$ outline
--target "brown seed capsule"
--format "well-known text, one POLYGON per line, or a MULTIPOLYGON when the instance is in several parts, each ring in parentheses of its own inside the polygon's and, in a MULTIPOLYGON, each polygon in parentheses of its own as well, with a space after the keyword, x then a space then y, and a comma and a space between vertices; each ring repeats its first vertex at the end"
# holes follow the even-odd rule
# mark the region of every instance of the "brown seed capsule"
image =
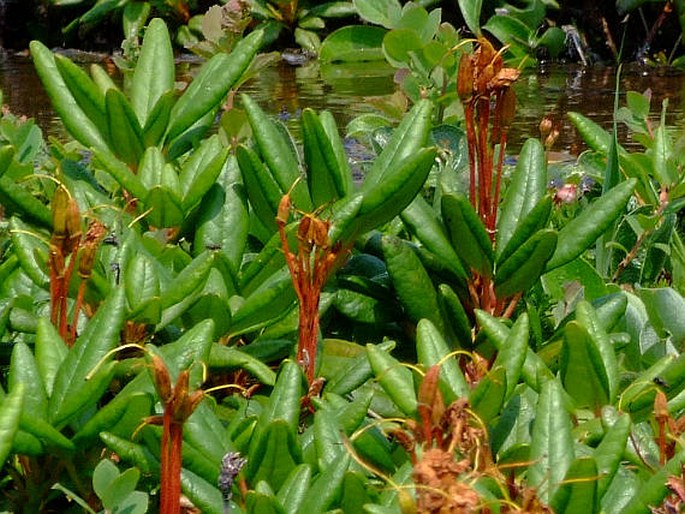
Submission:
POLYGON ((474 81, 474 75, 473 62, 470 56, 466 55, 463 55, 460 60, 457 81, 457 92, 460 99, 463 103, 470 101, 473 95, 474 81))
POLYGON ((540 135, 543 140, 549 135, 553 127, 553 122, 551 118, 546 115, 541 121, 539 127, 540 135))
POLYGON ((286 225, 288 221, 290 213, 291 203, 289 194, 284 195, 279 203, 276 219, 277 223, 281 225, 286 225))
POLYGON ((151 358, 152 363, 155 386, 162 402, 166 403, 172 397, 171 378, 167 366, 159 356, 153 354, 151 358))
POLYGON ((65 242, 65 254, 67 255, 73 253, 78 247, 82 235, 81 226, 81 217, 78 205, 74 199, 70 198, 68 203, 66 221, 66 230, 67 238, 65 242))
POLYGON ((70 197, 68 191, 63 186, 59 186, 55 191, 52 201, 53 232, 53 236, 65 238, 67 234, 67 220, 70 197))

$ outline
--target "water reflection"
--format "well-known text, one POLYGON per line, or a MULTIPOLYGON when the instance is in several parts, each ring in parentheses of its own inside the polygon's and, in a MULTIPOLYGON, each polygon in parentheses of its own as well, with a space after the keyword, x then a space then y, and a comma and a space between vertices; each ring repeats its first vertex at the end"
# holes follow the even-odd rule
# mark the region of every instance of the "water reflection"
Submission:
MULTIPOLYGON (((258 76, 244 85, 240 91, 251 94, 266 111, 283 119, 297 136, 299 132, 298 115, 304 107, 310 107, 316 110, 329 109, 342 127, 359 114, 373 111, 373 107, 366 102, 369 97, 388 95, 394 91, 393 68, 376 63, 358 63, 346 66, 321 66, 315 61, 296 68, 282 63, 262 71, 258 76)), ((585 69, 575 66, 553 66, 525 72, 515 86, 519 101, 519 108, 510 136, 510 150, 515 153, 525 138, 537 135, 538 125, 543 116, 551 115, 560 128, 560 136, 555 146, 556 150, 578 154, 583 148, 582 141, 566 118, 566 113, 570 111, 581 112, 604 127, 611 128, 612 122, 616 68, 597 66, 585 69)), ((2 55, 0 59, 0 84, 6 102, 14 113, 33 117, 48 134, 60 136, 63 132, 37 77, 30 59, 22 56, 2 55)), ((659 121, 662 100, 668 99, 667 123, 682 128, 685 87, 684 73, 667 69, 649 69, 635 65, 623 68, 621 79, 621 105, 625 103, 625 91, 632 90, 642 92, 649 88, 652 92, 652 114, 655 124, 659 121)), ((635 147, 624 127, 620 126, 619 139, 623 145, 635 147)))

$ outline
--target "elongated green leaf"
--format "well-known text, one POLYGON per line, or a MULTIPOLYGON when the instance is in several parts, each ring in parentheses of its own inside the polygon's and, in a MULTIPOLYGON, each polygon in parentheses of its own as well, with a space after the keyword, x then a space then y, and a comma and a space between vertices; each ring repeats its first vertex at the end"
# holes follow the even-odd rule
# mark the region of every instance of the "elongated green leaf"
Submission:
POLYGON ((526 292, 530 287, 534 285, 543 273, 547 262, 552 256, 557 245, 557 233, 552 229, 538 231, 503 262, 497 268, 495 278, 495 290, 499 298, 506 298, 516 293, 526 292))
POLYGON ((163 289, 160 298, 162 308, 166 308, 180 302, 185 298, 203 287, 214 262, 214 254, 210 251, 205 251, 192 260, 178 275, 174 281, 173 284, 163 289))
POLYGON ((283 196, 284 192, 253 150, 241 145, 237 149, 236 154, 247 193, 252 207, 264 226, 275 232, 277 227, 275 219, 277 214, 279 204, 283 196))
POLYGON ((198 148, 184 164, 179 174, 180 189, 184 210, 188 211, 195 207, 209 189, 215 182, 221 171, 228 155, 228 148, 222 148, 217 135, 204 140, 202 145, 198 148))
POLYGON ((498 218, 497 231, 497 246, 499 254, 505 248, 522 221, 526 218, 527 214, 537 205, 547 192, 547 162, 544 148, 538 139, 528 139, 522 148, 512 179, 502 203, 501 213, 498 218))
POLYGON ((59 115, 68 131, 73 135, 76 140, 88 147, 104 151, 107 147, 105 140, 95 124, 88 117, 77 103, 63 79, 57 68, 53 54, 46 46, 37 41, 32 41, 30 45, 31 55, 38 74, 55 110, 59 115))
POLYGON ((83 110, 84 113, 97 128, 104 139, 108 138, 108 128, 105 104, 105 97, 103 93, 83 69, 64 56, 56 55, 55 62, 64 81, 79 107, 83 110))
POLYGON ((443 260, 459 278, 466 280, 467 274, 461 265, 457 254, 452 246, 443 226, 439 221, 434 210, 421 196, 417 196, 400 214, 401 219, 410 232, 417 238, 424 247, 443 260))
POLYGON ((573 461, 565 477, 564 481, 552 498, 551 505, 555 512, 560 514, 564 513, 573 514, 583 512, 596 512, 598 500, 597 487, 597 465, 593 457, 580 457, 573 461))
POLYGON ((174 106, 171 113, 171 118, 165 140, 169 143, 187 130, 205 115, 217 107, 231 88, 242 76, 263 42, 263 33, 259 31, 254 31, 238 42, 231 54, 218 53, 203 66, 198 74, 174 106))
POLYGON ((505 400, 510 398, 519 380, 528 348, 529 333, 530 327, 528 315, 523 312, 517 319, 512 327, 504 345, 499 351, 493 367, 500 365, 504 367, 506 371, 507 385, 505 400))
POLYGON ((427 368, 440 363, 441 369, 440 376, 441 390, 447 403, 450 403, 458 398, 468 396, 469 388, 463 373, 459 367, 455 358, 447 357, 450 352, 450 348, 440 332, 429 319, 421 319, 417 326, 417 354, 418 362, 427 368))
POLYGON ((106 370, 86 379, 110 350, 119 343, 119 334, 123 324, 125 309, 125 296, 122 288, 115 288, 109 297, 100 307, 83 332, 78 338, 59 368, 56 376, 52 395, 49 401, 49 419, 54 426, 62 426, 82 409, 97 398, 108 384, 99 384, 98 389, 88 383, 97 383, 96 377, 106 375, 106 370))
POLYGON ((564 329, 564 341, 561 358, 561 379, 565 389, 574 400, 578 407, 585 407, 596 409, 608 403, 610 391, 607 373, 597 346, 585 327, 576 321, 570 321, 564 329), (582 380, 577 379, 582 376, 582 380))
MULTIPOLYGON (((326 132, 321 118, 311 109, 305 109, 302 114, 302 125, 304 145, 304 156, 307 173, 307 180, 310 196, 315 206, 320 206, 344 197, 350 192, 352 187, 350 170, 346 160, 340 160, 338 151, 342 146, 337 131, 330 134, 326 132)), ((334 124, 331 128, 335 128, 334 124)))
POLYGON ((530 459, 531 463, 528 468, 528 484, 537 489, 543 502, 548 502, 554 495, 574 459, 574 444, 570 417, 563 402, 561 387, 557 380, 548 380, 542 385, 532 429, 530 459))
POLYGON ((409 319, 415 322, 425 318, 430 320, 438 327, 443 328, 444 324, 440 312, 436 290, 428 274, 415 253, 409 245, 401 239, 393 236, 388 235, 382 237, 381 244, 389 275, 392 279, 394 287, 409 319))
POLYGON ((148 122, 149 115, 161 97, 166 93, 173 90, 175 77, 175 66, 172 47, 166 24, 161 18, 155 18, 148 25, 145 34, 131 84, 131 104, 136 114, 140 126, 145 126, 148 122))
POLYGON ((318 477, 313 484, 302 504, 301 512, 325 512, 329 510, 341 496, 342 492, 342 484, 345 472, 350 464, 351 457, 346 453, 344 456, 326 468, 318 477))
POLYGON ((285 267, 274 273, 247 297, 244 302, 234 313, 230 330, 231 335, 236 335, 260 329, 285 315, 288 310, 293 304, 296 298, 289 272, 285 267))
POLYGON ((47 268, 47 246, 41 239, 41 235, 32 233, 31 228, 16 217, 11 217, 9 225, 14 254, 18 257, 20 263, 23 270, 30 279, 40 287, 47 287, 49 283, 49 278, 46 272, 47 268))
POLYGON ((287 514, 296 514, 301 511, 300 507, 310 487, 312 473, 311 468, 308 464, 301 464, 293 469, 282 485, 277 494, 277 498, 284 507, 287 514))
POLYGON ((105 171, 111 175, 120 185, 124 189, 130 193, 135 197, 141 200, 147 197, 148 191, 141 181, 138 176, 133 173, 130 168, 126 165, 107 149, 103 150, 95 150, 94 155, 105 171))
POLYGON ((176 101, 176 97, 173 91, 168 91, 161 96, 148 114, 142 129, 144 146, 147 147, 160 144, 167 128, 170 118, 170 113, 176 101))
POLYGON ((556 249, 552 257, 547 263, 546 270, 548 271, 563 265, 569 262, 578 256, 597 240, 599 236, 604 233, 625 208, 636 184, 636 179, 629 179, 616 186, 589 206, 560 230, 556 249))
POLYGON ((109 133, 112 150, 119 156, 129 165, 136 166, 144 151, 143 142, 142 129, 137 117, 126 97, 120 91, 113 89, 109 89, 105 96, 105 101, 107 116, 109 133))
POLYGON ((474 390, 470 393, 470 400, 473 410, 484 423, 488 424, 500 413, 506 397, 508 387, 507 380, 507 370, 501 365, 491 369, 480 381, 474 390))
POLYGON ((403 412, 407 415, 412 416, 416 415, 417 409, 417 402, 413 379, 411 371, 400 362, 386 352, 378 348, 374 345, 367 345, 367 355, 373 371, 381 386, 399 408, 403 412))
POLYGON ((300 176, 298 159, 290 142, 272 119, 268 117, 255 101, 247 95, 242 95, 241 99, 247 115, 259 152, 271 175, 280 188, 281 196, 290 191, 292 203, 301 210, 309 211, 313 208, 305 183, 296 183, 300 176))
POLYGON ((474 35, 481 35, 481 29, 480 18, 482 6, 482 0, 458 0, 458 4, 463 17, 469 29, 474 35))
MULTIPOLYGON (((619 374, 617 359, 612 343, 609 338, 607 331, 601 323, 597 313, 588 302, 583 301, 578 304, 576 311, 577 321, 586 329, 599 353, 604 371, 606 372, 609 399, 607 403, 614 404, 618 390, 619 374)), ((613 302, 607 306, 607 314, 609 314, 608 310, 615 304, 613 302)), ((615 302, 620 309, 621 301, 615 302)))
POLYGON ((484 225, 466 197, 453 193, 442 196, 442 209, 443 219, 447 227, 454 249, 467 266, 484 276, 491 277, 493 272, 494 255, 491 242, 484 225))
POLYGON ((204 197, 201 210, 198 217, 194 248, 196 252, 206 248, 218 248, 226 255, 234 270, 239 270, 248 236, 249 222, 247 200, 240 176, 240 171, 235 157, 229 156, 218 183, 212 185, 204 197))
POLYGON ((502 235, 498 238, 496 256, 497 266, 501 264, 507 259, 537 232, 547 227, 553 204, 552 195, 546 195, 527 214, 520 220, 513 233, 504 247, 501 246, 502 235))
POLYGON ((20 384, 6 396, 0 400, 0 439, 0 469, 4 464, 12 450, 13 442, 18 430, 23 403, 24 391, 24 385, 20 384))
POLYGON ((38 418, 47 418, 48 399, 45 387, 42 381, 36 361, 32 352, 26 344, 22 342, 16 342, 13 348, 10 363, 10 367, 8 379, 8 387, 10 392, 20 384, 24 384, 24 397, 23 404, 25 409, 38 418))
POLYGON ((625 514, 637 514, 645 512, 649 512, 651 506, 660 505, 670 490, 667 485, 667 479, 671 476, 678 476, 682 471, 682 467, 685 463, 685 450, 681 450, 662 467, 647 480, 643 483, 638 492, 625 507, 622 512, 625 514))
POLYGON ((382 182, 394 181, 393 175, 404 161, 426 145, 431 126, 433 103, 428 100, 420 100, 403 119, 399 126, 395 129, 390 140, 365 176, 362 190, 365 194, 382 182))
POLYGON ((35 355, 39 373, 46 390, 48 396, 51 396, 56 375, 62 363, 68 352, 67 348, 57 330, 47 318, 42 317, 38 318, 35 347, 35 355))
POLYGON ((593 454, 597 467, 599 478, 597 494, 601 498, 616 475, 625 450, 630 432, 631 422, 630 416, 624 413, 617 418, 612 426, 608 428, 602 440, 595 450, 593 454))
POLYGON ((21 215, 24 220, 36 223, 39 226, 45 228, 52 228, 52 217, 50 209, 35 197, 25 188, 21 186, 13 180, 6 176, 0 176, 0 200, 7 214, 13 214, 21 215))
POLYGON ((372 187, 366 188, 363 193, 363 200, 355 220, 360 233, 376 228, 389 221, 397 215, 412 202, 423 186, 434 163, 436 152, 434 148, 424 148, 407 157, 398 167, 386 173, 383 180, 372 187))

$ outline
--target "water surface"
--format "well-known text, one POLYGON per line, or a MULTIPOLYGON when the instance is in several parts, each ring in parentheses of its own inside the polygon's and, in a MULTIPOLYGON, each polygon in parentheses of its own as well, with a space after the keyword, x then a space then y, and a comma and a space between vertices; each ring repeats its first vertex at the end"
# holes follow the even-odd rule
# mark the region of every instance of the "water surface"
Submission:
MULTIPOLYGON (((297 131, 297 117, 303 108, 310 107, 316 110, 329 109, 342 127, 359 114, 375 110, 368 102, 369 98, 392 94, 396 87, 393 81, 393 69, 377 63, 362 63, 351 69, 333 66, 321 66, 315 61, 302 66, 295 67, 282 63, 262 71, 259 76, 243 86, 240 91, 251 94, 266 111, 285 120, 289 127, 297 131)), ((616 69, 612 67, 594 66, 586 69, 575 65, 526 70, 515 85, 519 107, 510 136, 510 151, 516 152, 525 138, 538 135, 538 125, 543 116, 550 115, 561 132, 554 150, 576 154, 584 148, 581 140, 566 117, 568 111, 578 111, 609 129, 612 124, 616 69)), ((0 57, 0 87, 4 93, 4 101, 14 113, 33 117, 47 134, 61 137, 64 133, 28 57, 5 54, 0 57)), ((685 91, 685 74, 674 70, 629 66, 623 69, 621 77, 621 105, 626 91, 631 90, 642 92, 648 89, 652 91, 652 115, 654 123, 658 124, 662 101, 668 99, 667 123, 681 129, 684 123, 685 91)), ((619 128, 619 141, 629 147, 636 147, 624 126, 619 128)))

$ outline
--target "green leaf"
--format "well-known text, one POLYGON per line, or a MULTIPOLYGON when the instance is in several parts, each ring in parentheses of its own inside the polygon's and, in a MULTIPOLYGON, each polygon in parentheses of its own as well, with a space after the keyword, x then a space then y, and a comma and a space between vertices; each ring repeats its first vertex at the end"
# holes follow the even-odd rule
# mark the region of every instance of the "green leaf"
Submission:
POLYGON ((0 468, 4 467, 4 465, 12 450, 13 442, 19 426, 20 416, 22 411, 24 394, 24 385, 19 383, 10 393, 0 400, 0 468))
POLYGON ((122 288, 116 288, 100 307, 70 350, 59 369, 56 376, 52 395, 49 401, 49 418, 52 424, 58 427, 64 425, 90 403, 96 400, 102 393, 108 384, 96 379, 107 376, 107 369, 99 371, 94 376, 90 376, 108 352, 118 344, 120 332, 123 325, 125 310, 125 296, 122 288))
POLYGON ((41 419, 47 418, 47 413, 48 399, 44 384, 43 384, 36 361, 33 354, 26 343, 20 342, 16 342, 13 347, 10 362, 10 367, 8 377, 8 387, 11 392, 22 383, 24 387, 24 395, 23 404, 25 409, 33 415, 41 419))
POLYGON ((561 387, 557 380, 548 380, 542 385, 532 429, 531 442, 530 464, 528 468, 528 484, 539 491, 541 500, 547 503, 554 495, 571 465, 574 458, 574 445, 571 421, 563 400, 561 387))
POLYGON ((409 416, 415 416, 417 412, 417 402, 413 379, 411 371, 400 362, 391 356, 386 352, 373 345, 369 344, 367 347, 367 353, 370 364, 374 374, 383 389, 402 412, 409 416))
POLYGON ((393 28, 399 19, 401 14, 401 6, 398 0, 352 0, 358 14, 366 21, 377 25, 381 25, 387 28, 393 28))
POLYGON ((470 31, 478 37, 481 33, 481 29, 480 18, 482 6, 482 0, 458 0, 459 9, 470 31))
POLYGON ((562 484, 553 496, 550 505, 558 514, 573 514, 583 512, 596 512, 598 500, 597 481, 596 479, 598 470, 595 460, 591 457, 580 457, 573 461, 566 475, 562 484))
POLYGON ((493 273, 494 254, 491 241, 483 224, 467 198, 462 195, 454 193, 449 193, 442 196, 442 214, 452 242, 453 247, 468 268, 473 269, 483 276, 491 277, 493 273))
POLYGON ((560 230, 556 249, 552 257, 548 262, 546 267, 548 271, 570 262, 581 254, 596 241, 599 236, 603 234, 622 213, 637 183, 635 179, 629 179, 616 186, 585 209, 560 230))
POLYGON ((103 150, 107 148, 107 144, 97 127, 84 112, 74 98, 59 72, 52 52, 44 45, 37 41, 32 41, 29 46, 36 70, 51 101, 53 107, 62 120, 70 134, 78 141, 88 147, 103 150))
POLYGON ((499 256, 531 211, 533 211, 547 193, 547 161, 544 148, 537 139, 527 139, 521 151, 510 184, 506 190, 497 224, 497 252, 499 256))
POLYGON ((259 445, 253 445, 248 456, 248 466, 246 472, 251 483, 257 483, 262 480, 266 481, 273 489, 278 490, 285 482, 289 475, 301 461, 302 457, 298 442, 293 428, 284 419, 274 419, 265 429, 259 440, 259 445))
POLYGON ((425 318, 430 320, 438 327, 443 328, 444 324, 440 312, 436 290, 428 274, 410 245, 398 237, 387 235, 381 238, 381 245, 388 272, 392 280, 396 292, 410 320, 416 323, 425 318))
POLYGON ((263 35, 262 31, 253 31, 237 43, 231 54, 219 53, 205 63, 196 77, 173 107, 171 114, 171 118, 165 140, 167 144, 177 138, 220 104, 228 92, 241 77, 251 62, 262 43, 263 35))
POLYGON ((144 151, 142 129, 137 117, 126 97, 119 90, 113 89, 109 89, 105 96, 105 100, 109 133, 110 137, 112 150, 128 164, 136 167, 144 151))
POLYGON ((479 382, 475 389, 471 393, 469 399, 473 410, 484 423, 488 425, 500 414, 505 401, 508 387, 507 378, 507 371, 502 365, 491 368, 488 372, 479 382))
POLYGON ((131 104, 136 114, 140 126, 145 126, 148 122, 149 115, 153 110, 162 95, 173 90, 175 78, 175 65, 172 47, 166 23, 160 18, 156 18, 151 21, 146 29, 145 34, 131 82, 131 104))
POLYGON ((323 63, 369 61, 380 61, 385 59, 382 50, 382 41, 387 31, 379 27, 365 26, 347 26, 336 30, 325 39, 321 46, 319 54, 319 61, 323 63))
POLYGON ((597 494, 601 498, 616 475, 618 470, 626 448, 628 438, 630 434, 631 422, 630 416, 626 413, 622 413, 607 430, 599 445, 596 448, 593 454, 597 467, 599 478, 597 494))
POLYGON ((585 327, 575 320, 566 324, 564 331, 564 343, 562 349, 560 370, 562 382, 566 391, 574 399, 576 406, 580 408, 587 407, 595 410, 609 402, 610 389, 608 376, 597 346, 585 327), (584 377, 580 381, 578 377, 584 377))
POLYGON ((441 333, 429 319, 421 319, 417 325, 416 344, 418 362, 427 369, 439 363, 441 367, 440 378, 441 390, 445 399, 448 404, 459 398, 469 396, 469 387, 456 359, 447 357, 451 350, 441 333))
POLYGON ((539 231, 524 243, 510 256, 497 267, 495 279, 495 290, 498 297, 506 298, 517 293, 524 293, 535 284, 543 273, 546 264, 552 256, 557 245, 557 232, 549 229, 539 231))
POLYGON ((47 318, 38 317, 35 347, 35 356, 42 383, 44 384, 48 396, 51 397, 55 378, 60 367, 68 352, 68 350, 57 330, 47 318))
POLYGON ((188 212, 198 204, 205 194, 216 181, 226 161, 229 152, 228 148, 222 148, 218 136, 215 135, 203 141, 200 147, 196 149, 184 164, 179 174, 179 181, 183 210, 188 212))

